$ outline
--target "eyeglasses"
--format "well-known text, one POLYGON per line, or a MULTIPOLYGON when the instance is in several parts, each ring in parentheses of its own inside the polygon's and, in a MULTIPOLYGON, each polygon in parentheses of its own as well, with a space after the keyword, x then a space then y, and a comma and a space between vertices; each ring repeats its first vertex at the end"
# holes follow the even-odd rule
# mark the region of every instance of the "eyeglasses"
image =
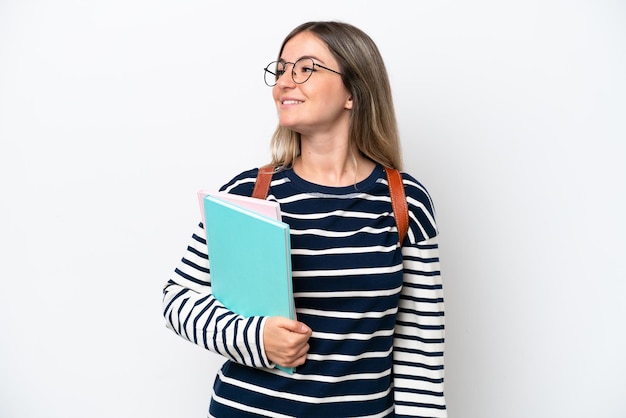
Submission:
POLYGON ((270 88, 277 84, 279 78, 286 72, 286 68, 288 64, 292 65, 291 75, 293 81, 297 84, 302 84, 309 80, 313 72, 317 71, 314 67, 319 67, 337 74, 341 75, 341 73, 332 69, 316 63, 310 58, 300 58, 294 63, 282 61, 272 61, 264 70, 264 81, 270 88))

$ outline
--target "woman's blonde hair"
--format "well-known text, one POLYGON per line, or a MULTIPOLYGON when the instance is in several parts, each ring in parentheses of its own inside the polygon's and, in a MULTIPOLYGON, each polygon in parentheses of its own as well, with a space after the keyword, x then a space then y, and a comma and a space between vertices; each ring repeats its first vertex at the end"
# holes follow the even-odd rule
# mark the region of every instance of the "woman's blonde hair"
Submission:
MULTIPOLYGON (((402 169, 402 162, 399 136, 388 75, 381 55, 376 45, 370 37, 361 30, 347 23, 328 21, 314 21, 299 25, 283 40, 278 57, 280 57, 287 42, 299 33, 306 32, 312 33, 325 43, 338 63, 343 83, 352 96, 353 104, 350 123, 349 140, 351 147, 375 162, 391 168, 402 169)), ((271 140, 272 164, 284 167, 289 167, 300 154, 300 134, 292 130, 278 125, 271 140)))

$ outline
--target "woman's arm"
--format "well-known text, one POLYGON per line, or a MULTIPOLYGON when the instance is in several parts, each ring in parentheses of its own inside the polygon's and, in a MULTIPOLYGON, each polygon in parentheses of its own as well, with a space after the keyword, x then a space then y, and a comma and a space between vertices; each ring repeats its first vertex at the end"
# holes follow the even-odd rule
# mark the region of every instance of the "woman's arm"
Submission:
POLYGON ((226 357, 235 362, 254 367, 273 367, 266 355, 263 340, 263 331, 267 317, 255 317, 245 318, 226 309, 211 293, 208 255, 204 229, 200 224, 192 237, 186 250, 171 278, 163 288, 163 312, 166 322, 166 326, 182 337, 206 349, 226 357))
POLYGON ((394 382, 395 412, 396 416, 419 417, 447 417, 444 390, 444 301, 439 259, 438 236, 433 203, 428 191, 420 183, 410 176, 405 174, 404 181, 410 217, 410 228, 402 249, 403 261, 403 287, 400 297, 398 314, 395 327, 394 342, 394 382))

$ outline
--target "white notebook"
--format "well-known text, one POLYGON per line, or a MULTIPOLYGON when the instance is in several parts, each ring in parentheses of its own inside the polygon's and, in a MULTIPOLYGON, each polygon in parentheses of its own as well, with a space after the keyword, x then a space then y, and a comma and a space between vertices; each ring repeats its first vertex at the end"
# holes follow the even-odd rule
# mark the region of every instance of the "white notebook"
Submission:
POLYGON ((198 198, 202 217, 203 225, 206 225, 204 206, 204 197, 208 195, 218 198, 253 211, 279 221, 282 221, 280 206, 278 202, 238 195, 222 192, 215 192, 207 190, 200 190, 198 193, 198 198))

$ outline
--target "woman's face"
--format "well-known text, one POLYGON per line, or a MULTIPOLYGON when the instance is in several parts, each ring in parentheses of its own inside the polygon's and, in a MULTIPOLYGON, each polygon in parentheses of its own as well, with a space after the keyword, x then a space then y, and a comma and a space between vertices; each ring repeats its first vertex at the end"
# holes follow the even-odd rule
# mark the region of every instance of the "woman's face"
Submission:
MULTIPOLYGON (((305 135, 346 133, 349 125, 350 113, 352 106, 352 98, 343 84, 341 75, 315 65, 312 70, 310 78, 303 84, 296 84, 291 76, 292 64, 288 64, 285 73, 278 79, 277 83, 273 88, 273 96, 277 108, 280 125, 305 135)), ((317 36, 310 32, 302 32, 291 39, 285 45, 280 58, 283 62, 293 63, 303 57, 312 58, 314 62, 339 72, 340 68, 326 45, 317 36)))

